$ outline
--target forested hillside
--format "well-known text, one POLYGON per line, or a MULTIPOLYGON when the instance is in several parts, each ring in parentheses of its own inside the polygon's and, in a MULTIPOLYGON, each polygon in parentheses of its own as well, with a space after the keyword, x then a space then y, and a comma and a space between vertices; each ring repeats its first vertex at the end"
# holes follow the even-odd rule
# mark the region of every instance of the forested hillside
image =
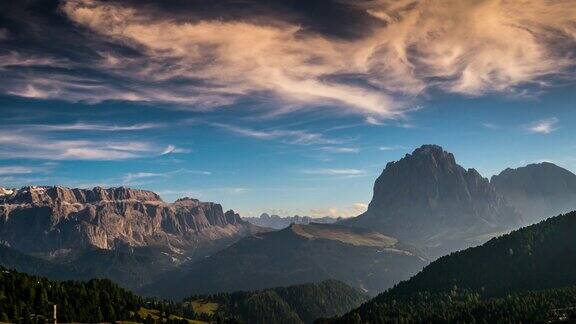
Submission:
MULTIPOLYGON (((208 313, 212 316, 208 319, 217 320, 225 320, 229 322, 274 324, 275 323, 311 323, 316 319, 322 317, 336 316, 344 313, 366 301, 367 296, 355 289, 345 284, 335 280, 329 280, 320 283, 308 284, 262 290, 253 292, 239 292, 190 297, 184 301, 184 309, 188 305, 193 305, 198 317, 199 309, 211 309, 208 313)), ((207 318, 201 316, 197 318, 207 318)))
POLYGON ((426 322, 436 319, 454 321, 461 316, 469 316, 475 312, 474 320, 488 320, 488 315, 503 321, 509 316, 516 321, 534 319, 539 309, 543 312, 542 316, 548 316, 545 312, 558 308, 568 308, 576 306, 575 292, 574 288, 564 288, 576 285, 576 211, 568 214, 558 216, 492 240, 479 247, 472 248, 443 257, 432 263, 411 279, 401 283, 345 316, 340 322, 368 322, 376 323, 390 321, 412 320, 426 322))
POLYGON ((341 315, 367 301, 367 296, 341 282, 330 280, 319 283, 269 289, 260 291, 227 293, 191 297, 182 302, 177 303, 159 300, 141 298, 122 288, 108 280, 72 281, 55 281, 10 270, 0 266, 0 322, 40 322, 51 321, 53 314, 53 304, 58 306, 58 322, 78 322, 91 323, 120 321, 182 323, 224 322, 229 323, 312 323, 316 318, 341 315))
POLYGON ((483 299, 479 293, 454 290, 450 292, 434 293, 419 293, 386 300, 382 302, 367 304, 337 320, 317 320, 316 324, 337 323, 419 323, 538 323, 571 322, 576 321, 576 287, 570 287, 518 293, 499 298, 483 299))
POLYGON ((63 322, 89 322, 93 323, 106 321, 127 320, 134 320, 137 313, 143 303, 142 299, 125 290, 108 280, 91 280, 87 282, 78 282, 74 281, 58 282, 17 272, 0 267, 0 322, 17 322, 35 318, 40 319, 51 319, 53 315, 53 305, 58 304, 58 321, 63 322))

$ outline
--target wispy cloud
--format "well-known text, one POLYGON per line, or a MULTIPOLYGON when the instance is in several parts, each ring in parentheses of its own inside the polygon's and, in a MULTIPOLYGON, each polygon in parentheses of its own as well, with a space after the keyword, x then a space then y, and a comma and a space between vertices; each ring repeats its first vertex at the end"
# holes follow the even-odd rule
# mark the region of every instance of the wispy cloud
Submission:
POLYGON ((33 174, 41 172, 45 172, 46 170, 45 168, 35 167, 13 166, 2 166, 4 167, 0 167, 0 176, 13 175, 33 174))
POLYGON ((157 178, 167 178, 175 176, 181 174, 188 174, 207 175, 211 175, 212 173, 208 171, 197 170, 181 169, 172 171, 159 173, 160 172, 143 172, 127 173, 122 179, 123 184, 133 184, 137 181, 144 179, 157 178))
POLYGON ((71 140, 54 138, 44 135, 46 134, 4 132, 0 132, 0 158, 7 159, 25 158, 30 159, 55 160, 119 160, 130 159, 161 154, 164 150, 157 145, 149 142, 141 141, 107 140, 89 139, 77 139, 71 140))
POLYGON ((78 122, 79 123, 65 124, 43 124, 23 125, 19 127, 40 131, 99 131, 106 132, 135 131, 153 129, 165 127, 165 125, 160 123, 147 123, 128 125, 95 124, 78 122))
POLYGON ((491 129, 498 129, 499 127, 499 126, 493 123, 485 122, 487 123, 483 123, 481 124, 484 128, 491 129))
POLYGON ((330 146, 324 146, 326 147, 321 147, 320 150, 330 153, 358 153, 360 152, 360 148, 356 147, 348 147, 330 146))
POLYGON ((264 140, 271 140, 276 139, 289 144, 305 145, 316 144, 326 145, 327 144, 340 144, 341 141, 333 139, 327 138, 323 135, 319 133, 314 133, 301 130, 282 130, 278 129, 266 130, 258 130, 226 124, 218 123, 213 123, 212 125, 226 130, 242 136, 247 137, 264 140))
POLYGON ((555 131, 559 128, 558 124, 559 122, 558 118, 554 117, 549 118, 536 121, 526 126, 526 128, 529 132, 541 134, 549 134, 555 131))
POLYGON ((323 169, 312 169, 302 170, 302 173, 306 174, 315 175, 329 175, 350 176, 355 176, 362 175, 366 174, 366 171, 358 169, 347 168, 341 169, 321 168, 323 169))
POLYGON ((380 146, 378 149, 381 151, 392 151, 403 150, 407 150, 408 148, 408 147, 400 145, 393 145, 389 146, 380 146))
POLYGON ((367 116, 365 120, 367 124, 374 125, 383 125, 383 122, 382 122, 374 117, 372 116, 367 116))
POLYGON ((177 154, 186 153, 190 153, 191 151, 189 149, 179 148, 174 145, 169 145, 159 154, 162 155, 177 154))
MULTIPOLYGON (((572 0, 544 1, 537 0, 515 1, 488 0, 483 2, 458 0, 440 1, 383 0, 355 3, 349 7, 364 12, 366 21, 380 20, 382 24, 369 26, 362 37, 346 40, 331 38, 307 29, 298 23, 274 18, 274 23, 252 22, 246 19, 181 21, 168 15, 153 15, 144 7, 131 6, 127 3, 92 0, 64 1, 60 9, 70 19, 90 31, 141 53, 139 58, 121 56, 116 53, 102 53, 101 69, 138 83, 143 87, 151 83, 161 84, 174 79, 190 82, 158 87, 156 92, 146 91, 130 94, 126 99, 180 103, 202 106, 216 106, 232 103, 239 98, 254 95, 284 102, 277 111, 289 111, 308 106, 333 105, 368 116, 366 122, 377 125, 383 120, 400 117, 409 109, 406 100, 433 89, 468 95, 482 95, 489 92, 512 93, 524 85, 545 85, 550 81, 543 78, 569 72, 574 65, 573 55, 576 30, 572 0), (354 75, 365 82, 346 82, 339 79, 340 75, 354 75)), ((56 90, 44 89, 30 81, 22 93, 31 96, 58 95, 56 90)), ((99 99, 120 98, 118 93, 97 92, 99 99)))

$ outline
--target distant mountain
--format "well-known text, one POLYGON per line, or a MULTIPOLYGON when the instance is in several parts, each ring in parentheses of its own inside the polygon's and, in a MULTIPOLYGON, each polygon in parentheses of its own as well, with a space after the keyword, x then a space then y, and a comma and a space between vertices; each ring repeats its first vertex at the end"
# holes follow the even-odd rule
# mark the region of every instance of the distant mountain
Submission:
POLYGON ((205 294, 243 290, 252 290, 310 282, 317 282, 329 279, 337 279, 370 294, 378 293, 417 272, 427 263, 416 251, 392 238, 370 230, 339 225, 318 224, 300 225, 294 224, 280 231, 264 233, 245 238, 233 245, 203 260, 193 263, 186 272, 179 275, 173 274, 143 289, 144 294, 164 297, 179 298, 195 294, 205 294))
POLYGON ((283 324, 292 323, 297 324, 312 323, 316 318, 341 315, 367 301, 367 296, 355 289, 341 282, 334 280, 330 280, 318 283, 313 283, 248 292, 223 293, 214 295, 200 295, 187 298, 182 304, 192 306, 197 309, 214 309, 212 318, 222 318, 230 322, 257 324, 283 324))
POLYGON ((476 245, 501 232, 521 225, 521 217, 491 185, 488 180, 484 178, 474 169, 465 169, 456 163, 454 156, 435 145, 424 145, 396 162, 390 162, 375 182, 373 197, 366 212, 358 217, 344 220, 343 224, 367 228, 396 237, 401 241, 421 247, 432 257, 437 257, 449 252, 476 245))
POLYGON ((567 170, 548 162, 536 164, 531 164, 527 166, 515 169, 507 169, 496 175, 491 178, 491 183, 499 193, 505 197, 509 202, 513 206, 521 213, 527 223, 535 223, 553 215, 576 210, 576 175, 567 170))
MULTIPOLYGON (((58 264, 66 264, 73 279, 85 279, 89 276, 110 278, 119 282, 127 287, 134 288, 148 282, 156 275, 219 250, 247 235, 263 230, 242 220, 239 215, 232 211, 224 212, 219 204, 201 202, 195 199, 185 198, 172 203, 166 203, 154 192, 124 188, 96 188, 89 190, 58 187, 26 187, 21 189, 3 189, 0 195, 0 243, 18 252, 58 264)), ((25 263, 10 259, 8 253, 3 260, 18 269, 28 270, 25 263)))
POLYGON ((501 313, 501 309, 510 309, 509 315, 528 322, 533 311, 550 316, 554 308, 572 307, 576 301, 576 289, 561 290, 565 287, 576 287, 576 212, 551 218, 538 224, 523 228, 498 238, 493 239, 481 246, 454 253, 434 261, 418 274, 409 280, 401 283, 345 316, 342 322, 349 323, 378 323, 394 321, 425 322, 439 316, 453 313, 453 317, 445 320, 453 323, 458 316, 466 315, 463 310, 483 307, 486 317, 488 312, 501 313), (409 318, 415 314, 426 316, 417 320, 409 318), (542 304, 542 309, 534 310, 532 306, 542 304), (520 308, 514 309, 515 305, 526 308, 525 312, 520 308), (509 298, 509 294, 518 294, 509 298), (547 290, 540 293, 536 291, 547 290))
POLYGON ((306 225, 312 223, 331 224, 341 220, 343 218, 327 217, 329 216, 315 218, 307 216, 297 216, 299 215, 282 217, 277 215, 270 215, 266 213, 262 213, 259 217, 243 217, 242 219, 251 223, 258 226, 270 228, 275 229, 282 229, 287 227, 293 224, 301 224, 306 225))

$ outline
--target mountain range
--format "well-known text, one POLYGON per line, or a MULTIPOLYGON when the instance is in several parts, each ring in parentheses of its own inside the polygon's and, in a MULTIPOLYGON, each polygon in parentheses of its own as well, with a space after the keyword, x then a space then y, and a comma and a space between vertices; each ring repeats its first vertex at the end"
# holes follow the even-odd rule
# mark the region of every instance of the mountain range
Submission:
POLYGON ((495 236, 559 213, 576 209, 576 175, 550 163, 536 164, 514 170, 508 169, 489 180, 483 177, 474 169, 466 169, 457 164, 453 154, 436 145, 423 145, 397 162, 390 162, 375 182, 373 197, 366 212, 354 218, 343 220, 342 224, 372 229, 397 238, 402 241, 420 248, 433 259, 454 251, 480 244, 495 236))
POLYGON ((133 289, 160 273, 205 256, 225 247, 244 236, 264 230, 244 221, 232 210, 224 212, 220 204, 201 202, 195 199, 185 198, 167 204, 154 192, 124 188, 71 189, 60 187, 26 187, 19 189, 4 189, 0 199, 0 241, 6 250, 12 250, 3 254, 4 264, 18 267, 37 262, 50 262, 54 266, 42 266, 37 269, 57 269, 64 264, 66 271, 55 271, 57 275, 69 274, 74 278, 84 278, 90 276, 111 278, 133 289), (27 258, 33 257, 42 260, 22 262, 8 257, 23 254, 27 258))
POLYGON ((282 229, 287 227, 293 224, 300 224, 307 225, 311 223, 331 224, 341 220, 343 218, 329 217, 330 216, 321 217, 299 216, 300 215, 282 217, 277 215, 270 215, 266 213, 262 213, 259 217, 242 217, 243 220, 247 221, 252 224, 259 226, 264 227, 275 229, 282 229))
POLYGON ((473 169, 466 169, 457 164, 454 155, 435 145, 424 145, 398 161, 389 163, 375 182, 373 196, 367 211, 360 216, 322 225, 318 221, 333 222, 332 218, 316 219, 305 217, 284 218, 266 215, 246 221, 233 211, 224 212, 221 205, 185 197, 169 204, 153 192, 126 188, 71 189, 62 187, 29 187, 0 190, 0 264, 23 271, 56 279, 76 279, 107 278, 145 295, 172 298, 183 298, 190 295, 263 289, 333 279, 337 279, 370 295, 375 295, 414 275, 431 261, 455 251, 482 244, 494 237, 576 207, 576 175, 550 163, 535 164, 516 169, 507 169, 488 180, 473 169), (264 227, 249 223, 261 221, 264 227))

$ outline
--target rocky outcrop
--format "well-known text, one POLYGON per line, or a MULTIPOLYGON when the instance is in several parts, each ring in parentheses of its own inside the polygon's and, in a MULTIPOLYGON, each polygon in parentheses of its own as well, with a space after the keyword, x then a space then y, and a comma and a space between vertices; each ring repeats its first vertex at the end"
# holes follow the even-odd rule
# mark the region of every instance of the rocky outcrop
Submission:
POLYGON ((515 169, 507 169, 496 175, 491 178, 491 183, 498 192, 506 198, 508 202, 518 210, 523 216, 527 224, 536 223, 551 216, 576 210, 576 175, 571 172, 552 163, 544 162, 545 163, 532 164, 515 169))
POLYGON ((27 187, 20 189, 6 190, 0 198, 0 241, 9 246, 25 253, 52 255, 65 251, 74 251, 92 249, 116 250, 136 247, 157 246, 178 255, 186 255, 188 251, 196 251, 221 239, 239 238, 255 230, 254 226, 241 220, 240 216, 232 211, 224 212, 221 205, 189 198, 181 199, 173 203, 166 203, 156 194, 152 192, 121 187, 117 188, 72 189, 60 187, 27 187))
POLYGON ((369 228, 398 238, 403 241, 425 248, 431 256, 438 256, 451 251, 473 245, 487 239, 489 235, 520 225, 521 217, 491 185, 488 180, 484 178, 474 169, 465 169, 456 163, 454 156, 435 145, 424 145, 397 162, 390 162, 375 182, 373 198, 366 212, 356 218, 345 220, 345 224, 369 228))

